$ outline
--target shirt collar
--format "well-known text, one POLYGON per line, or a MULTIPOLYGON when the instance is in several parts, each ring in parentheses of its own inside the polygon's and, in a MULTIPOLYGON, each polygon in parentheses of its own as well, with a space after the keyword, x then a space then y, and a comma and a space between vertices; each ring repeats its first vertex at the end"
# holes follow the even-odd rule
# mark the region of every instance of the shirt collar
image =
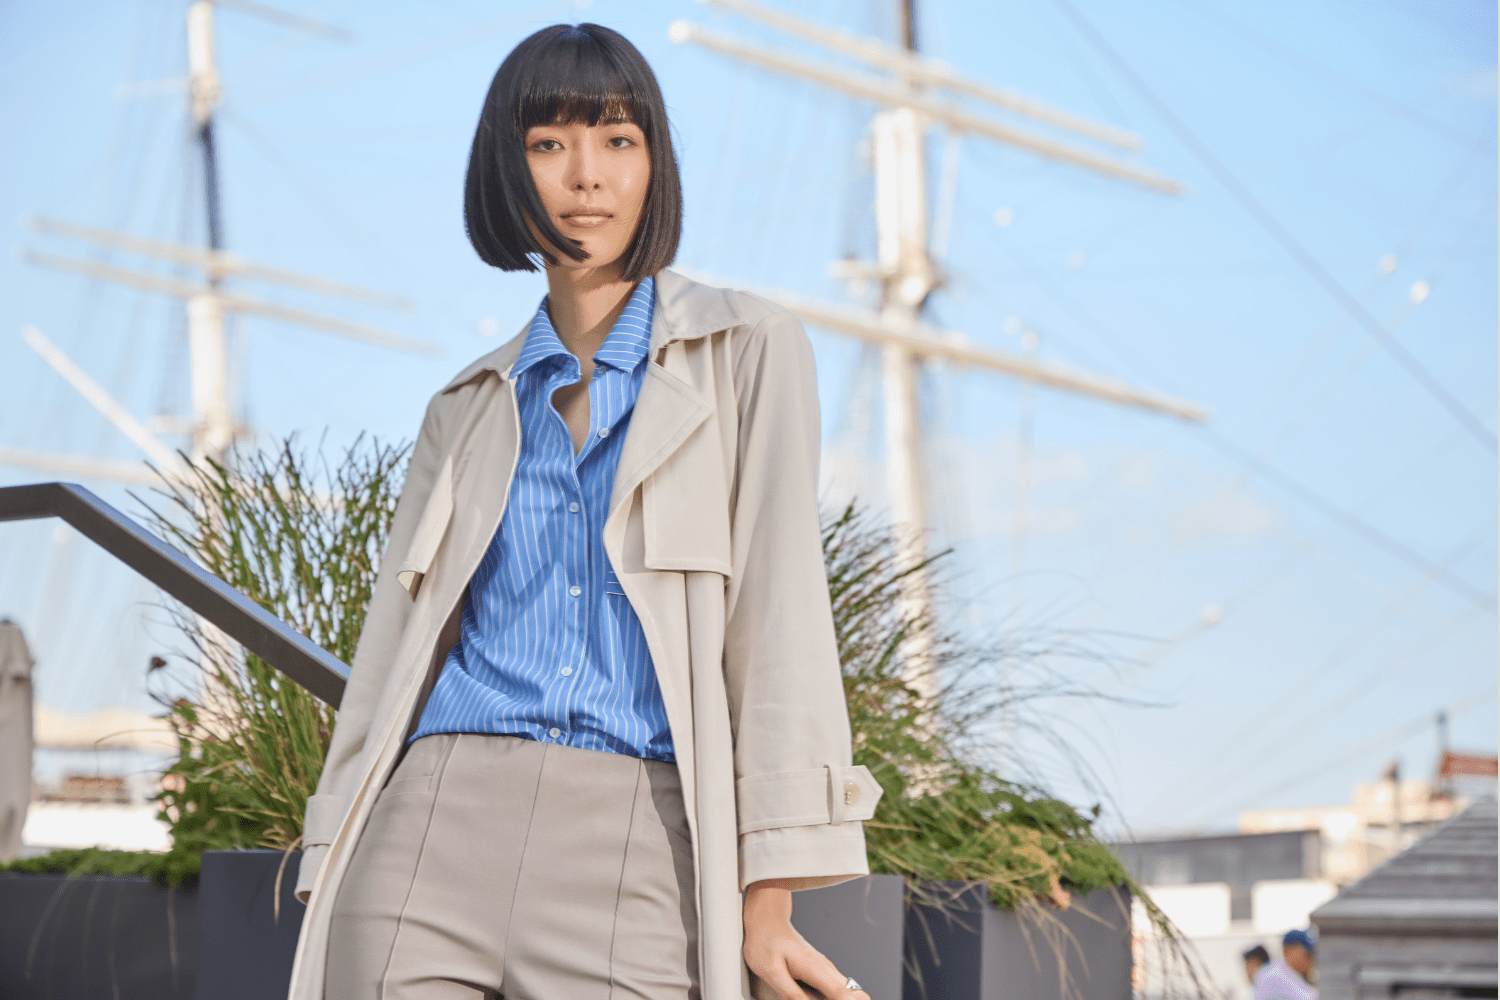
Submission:
MULTIPOLYGON (((647 355, 651 334, 655 300, 655 277, 648 277, 640 282, 594 357, 594 362, 624 371, 632 371, 647 355)), ((517 378, 542 360, 559 355, 570 355, 552 326, 545 296, 529 326, 525 342, 514 366, 512 377, 517 378)))
MULTIPOLYGON (((740 311, 740 301, 755 298, 744 293, 702 284, 670 269, 664 269, 654 276, 652 294, 656 297, 649 353, 676 342, 696 339, 745 323, 745 318, 740 311)), ((456 391, 491 371, 503 379, 510 379, 529 330, 529 322, 509 341, 469 363, 442 389, 444 393, 456 391)))

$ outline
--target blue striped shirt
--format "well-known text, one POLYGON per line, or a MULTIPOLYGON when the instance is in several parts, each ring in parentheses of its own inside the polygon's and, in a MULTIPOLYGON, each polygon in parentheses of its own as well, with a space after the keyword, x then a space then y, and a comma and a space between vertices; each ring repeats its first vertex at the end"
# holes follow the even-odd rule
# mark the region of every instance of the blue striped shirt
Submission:
POLYGON ((656 760, 674 761, 673 746, 662 696, 640 623, 610 566, 602 543, 602 530, 626 432, 645 372, 654 305, 654 278, 642 280, 594 358, 596 365, 589 387, 590 424, 583 448, 575 454, 572 435, 551 401, 553 391, 580 380, 580 363, 562 344, 551 323, 545 298, 533 319, 512 372, 521 420, 521 446, 504 517, 468 587, 459 641, 449 653, 412 739, 443 732, 503 734, 656 760))

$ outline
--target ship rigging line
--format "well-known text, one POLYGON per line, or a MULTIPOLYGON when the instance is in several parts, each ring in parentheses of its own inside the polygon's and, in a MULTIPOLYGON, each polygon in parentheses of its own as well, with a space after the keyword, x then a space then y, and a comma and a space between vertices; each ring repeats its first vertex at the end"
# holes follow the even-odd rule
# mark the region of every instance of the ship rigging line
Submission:
MULTIPOLYGON (((1276 782, 1259 788, 1254 794, 1237 797, 1240 803, 1263 802, 1268 796, 1290 791, 1318 778, 1323 777, 1343 766, 1360 760, 1375 752, 1403 742, 1432 725, 1434 714, 1429 711, 1417 719, 1384 731, 1358 746, 1329 758, 1310 764, 1299 764, 1292 779, 1278 778, 1276 782)), ((1495 698, 1497 691, 1495 684, 1451 701, 1440 707, 1451 719, 1481 706, 1495 698)))
POLYGON ((1274 40, 1236 18, 1200 0, 1174 0, 1181 6, 1193 10, 1206 20, 1215 22, 1229 34, 1249 43, 1306 72, 1386 110, 1394 116, 1403 118, 1451 141, 1474 154, 1494 154, 1495 148, 1493 144, 1439 119, 1426 114, 1420 109, 1368 87, 1274 40))
MULTIPOLYGON (((1011 248, 1036 278, 1051 289, 1056 300, 1078 320, 1115 346, 1123 348, 1120 339, 1088 312, 1017 246, 1011 248)), ((1330 387, 1325 381, 1320 396, 1304 406, 1300 414, 1278 432, 1271 443, 1260 450, 1260 457, 1267 461, 1303 427, 1316 408, 1337 388, 1337 383, 1330 387)), ((1302 546, 1302 557, 1283 563, 1280 571, 1263 577, 1249 590, 1244 590, 1221 604, 1226 615, 1256 591, 1265 587, 1313 552, 1321 550, 1329 534, 1302 546)), ((1191 628, 1191 633, 1169 640, 1167 650, 1147 662, 1152 670, 1206 632, 1200 622, 1191 628)), ((1435 283, 1473 227, 1466 225, 1426 276, 1435 283)), ((1335 378, 1344 380, 1367 359, 1375 345, 1365 339, 1360 353, 1346 363, 1335 378)), ((1390 486, 1353 508, 1352 513, 1357 517, 1402 482, 1410 479, 1404 471, 1390 486)), ((1252 470, 1242 470, 1236 481, 1226 485, 1215 495, 1234 496, 1254 474, 1252 470)), ((1435 203, 1440 203, 1468 168, 1462 165, 1439 186, 1435 203)), ((1397 245, 1395 254, 1402 259, 1427 223, 1422 222, 1397 245)), ((1410 315, 1414 306, 1408 306, 1387 320, 1388 328, 1393 331, 1410 315)), ((1129 354, 1141 371, 1150 371, 1154 368, 1132 350, 1129 354)), ((1324 327, 1331 328, 1348 320, 1347 314, 1337 313, 1324 327)), ((1439 449, 1429 449, 1423 454, 1429 458, 1457 438, 1449 437, 1439 449)), ((1096 358, 1090 357, 1091 364, 1119 375, 1096 358)), ((1364 300, 1383 278, 1377 278, 1375 282, 1360 294, 1364 300)), ((1438 560, 1444 566, 1456 559, 1456 555, 1438 560)), ((1462 428, 1454 427, 1455 435, 1467 436, 1462 428)), ((1157 569, 1141 574, 1142 583, 1157 569)), ((1158 371, 1151 376, 1159 382, 1165 382, 1158 371)), ((1424 220, 1431 218, 1434 212, 1430 210, 1422 215, 1424 220)), ((1167 562, 1173 557, 1168 552, 1160 561, 1167 562)), ((1424 574, 1424 579, 1430 579, 1431 574, 1424 574)))
MULTIPOLYGON (((1458 576, 1437 562, 1425 556, 1376 527, 1355 513, 1345 509, 1271 464, 1268 454, 1254 454, 1209 426, 1199 425, 1195 429, 1211 447, 1230 458, 1248 475, 1269 483, 1378 548, 1434 579, 1450 590, 1481 607, 1487 614, 1496 615, 1496 597, 1458 576)), ((1093 329, 1108 332, 1108 328, 1064 289, 1053 282, 1023 254, 1021 260, 1030 266, 1033 273, 1047 280, 1056 300, 1077 319, 1093 329)), ((1172 389, 1166 381, 1158 379, 1165 389, 1172 389)), ((1112 371, 1111 366, 1100 364, 1105 371, 1112 371)), ((1119 339, 1109 336, 1111 342, 1119 339)))
MULTIPOLYGON (((1428 582, 1425 578, 1391 601, 1367 621, 1370 625, 1323 659, 1318 668, 1296 679, 1277 694, 1259 715, 1249 721, 1203 759, 1213 762, 1205 769, 1201 769, 1155 800, 1147 810, 1169 804, 1172 799, 1189 800, 1210 792, 1225 780, 1234 781, 1225 772, 1243 772, 1255 762, 1277 754, 1301 737, 1317 731, 1317 726, 1411 663, 1468 620, 1474 610, 1466 609, 1444 627, 1428 634, 1415 650, 1391 663, 1372 677, 1361 677, 1354 688, 1315 711, 1303 721, 1267 735, 1267 726, 1277 715, 1281 715, 1299 690, 1332 674, 1406 600, 1420 593, 1428 582)), ((1458 547, 1465 547, 1476 531, 1458 547)))
MULTIPOLYGON (((32 639, 45 646, 52 637, 77 631, 80 618, 99 603, 99 592, 111 585, 109 575, 91 571, 92 554, 78 549, 75 539, 38 525, 25 530, 15 544, 0 547, 0 578, 11 579, 14 566, 41 567, 41 586, 6 588, 0 598, 21 620, 32 622, 32 639)), ((169 184, 153 194, 149 182, 170 179, 171 171, 153 172, 153 147, 138 137, 156 135, 163 113, 161 104, 117 103, 109 122, 106 151, 87 173, 94 212, 108 213, 113 226, 128 229, 128 220, 138 211, 157 220, 154 229, 166 227, 175 205, 169 184)), ((108 371, 107 386, 115 398, 122 398, 141 355, 142 327, 151 297, 128 292, 120 309, 106 309, 107 288, 96 280, 83 283, 61 338, 73 349, 102 328, 101 312, 124 317, 123 338, 109 337, 105 343, 119 347, 108 357, 97 347, 88 353, 108 371)), ((92 440, 84 455, 108 454, 113 429, 90 421, 75 428, 76 397, 56 380, 29 378, 26 403, 19 412, 29 415, 16 439, 50 440, 59 446, 73 439, 92 440)), ((165 34, 156 26, 142 26, 142 11, 132 18, 126 68, 133 79, 148 76, 154 65, 146 43, 165 34)), ((94 655, 86 651, 80 658, 60 660, 52 697, 72 705, 90 682, 84 672, 72 668, 94 655)), ((141 641, 115 637, 121 662, 137 655, 141 641)), ((115 672, 114 688, 92 691, 117 696, 126 674, 115 672)), ((138 587, 128 606, 139 610, 147 600, 138 587)), ((23 574, 14 579, 36 581, 36 577, 23 574)), ((43 200, 55 200, 58 194, 48 193, 43 200)), ((97 636, 86 640, 98 646, 97 636)))
MULTIPOLYGON (((1324 544, 1338 528, 1336 523, 1319 538, 1306 540, 1292 557, 1248 587, 1218 604, 1223 618, 1233 613, 1314 553, 1327 550, 1324 544)), ((1267 461, 1303 427, 1311 416, 1368 357, 1369 349, 1348 361, 1335 376, 1340 382, 1323 389, 1323 395, 1313 400, 1283 428, 1272 442, 1260 450, 1260 457, 1267 461)), ((1426 448, 1385 487, 1352 509, 1354 516, 1362 515, 1401 486, 1417 479, 1412 470, 1444 454, 1464 433, 1461 428, 1452 428, 1452 433, 1438 445, 1426 448)), ((1239 493, 1254 474, 1247 469, 1217 492, 1215 501, 1210 501, 1210 509, 1218 509, 1239 493)), ((1149 661, 1150 669, 1155 669, 1178 652, 1196 636, 1172 641, 1169 648, 1149 661)), ((1438 560, 1438 565, 1449 565, 1467 552, 1470 542, 1466 541, 1458 550, 1438 560)), ((1401 322, 1402 316, 1393 321, 1392 329, 1401 322)), ((1366 341, 1363 347, 1374 349, 1366 341)))
POLYGON ((1202 434, 1210 446, 1242 465, 1248 472, 1272 483, 1365 540, 1411 566, 1435 578, 1491 615, 1496 615, 1496 597, 1458 576, 1450 570, 1381 531, 1351 512, 1343 509, 1272 465, 1209 428, 1202 428, 1202 434))
POLYGON ((1492 454, 1500 453, 1496 435, 1387 331, 1379 321, 1340 283, 1156 94, 1069 0, 1052 0, 1065 17, 1156 113, 1174 134, 1266 232, 1273 238, 1303 270, 1373 338, 1378 345, 1492 454))

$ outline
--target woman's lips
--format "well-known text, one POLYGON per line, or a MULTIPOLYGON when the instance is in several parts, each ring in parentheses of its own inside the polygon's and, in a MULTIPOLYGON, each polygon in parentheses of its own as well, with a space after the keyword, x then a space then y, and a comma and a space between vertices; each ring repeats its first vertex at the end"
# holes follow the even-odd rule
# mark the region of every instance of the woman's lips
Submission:
POLYGON ((607 223, 612 220, 612 215, 605 213, 573 213, 560 216, 563 222, 574 227, 585 228, 594 228, 607 223))

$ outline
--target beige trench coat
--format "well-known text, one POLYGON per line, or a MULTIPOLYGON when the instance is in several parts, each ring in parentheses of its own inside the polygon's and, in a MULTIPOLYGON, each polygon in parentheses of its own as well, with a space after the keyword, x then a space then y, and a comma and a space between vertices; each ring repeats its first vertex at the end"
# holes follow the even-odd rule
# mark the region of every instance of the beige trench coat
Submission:
MULTIPOLYGON (((838 882, 868 872, 861 821, 871 817, 881 790, 867 770, 850 764, 850 737, 821 550, 817 495, 820 423, 811 346, 797 318, 749 294, 711 288, 665 270, 658 275, 649 363, 622 452, 603 535, 606 552, 644 629, 670 723, 694 846, 703 998, 717 1000, 751 996, 742 956, 741 890, 756 880, 787 877, 800 890, 838 882)), ((330 914, 354 846, 457 634, 465 588, 501 521, 520 445, 517 401, 509 375, 525 333, 467 367, 431 401, 415 448, 320 784, 307 809, 298 893, 307 903, 291 984, 291 1000, 322 998, 330 914)))

